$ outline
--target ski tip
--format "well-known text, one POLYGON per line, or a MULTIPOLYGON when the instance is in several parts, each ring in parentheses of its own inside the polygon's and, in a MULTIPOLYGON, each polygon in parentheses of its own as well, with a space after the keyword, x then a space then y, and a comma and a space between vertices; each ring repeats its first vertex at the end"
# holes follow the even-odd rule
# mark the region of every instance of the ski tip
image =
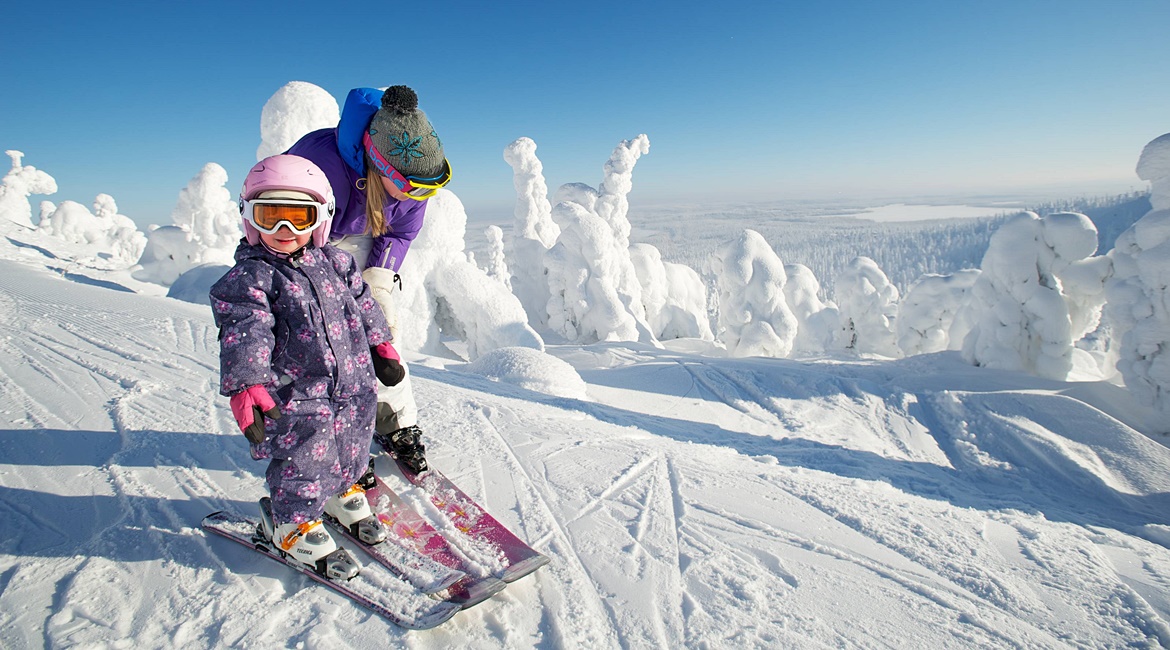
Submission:
POLYGON ((550 558, 541 554, 536 555, 509 566, 499 578, 507 583, 512 582, 532 573, 541 567, 546 565, 550 562, 550 558))
POLYGON ((505 581, 490 577, 476 579, 470 579, 462 584, 455 584, 446 597, 446 601, 457 604, 464 610, 479 604, 505 589, 507 585, 505 581))
POLYGON ((206 526, 210 523, 223 519, 225 515, 225 511, 221 510, 207 514, 202 520, 202 525, 206 526))
POLYGON ((449 620, 463 609, 456 604, 448 601, 436 602, 435 607, 426 615, 416 620, 406 620, 395 623, 404 629, 413 630, 427 630, 432 629, 441 625, 449 620))
MULTIPOLYGON (((451 569, 444 577, 423 590, 423 592, 433 597, 439 596, 450 593, 451 588, 468 578, 465 572, 455 569, 451 569)), ((440 597, 439 600, 450 600, 450 598, 440 597)))

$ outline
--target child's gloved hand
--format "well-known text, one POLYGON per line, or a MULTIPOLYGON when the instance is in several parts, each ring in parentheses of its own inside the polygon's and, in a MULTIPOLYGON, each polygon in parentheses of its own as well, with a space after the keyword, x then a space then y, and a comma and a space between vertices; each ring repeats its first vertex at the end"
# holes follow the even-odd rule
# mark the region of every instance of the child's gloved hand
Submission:
POLYGON ((274 420, 279 418, 281 414, 274 401, 263 386, 255 385, 247 388, 243 391, 234 395, 230 399, 230 405, 234 416, 239 426, 249 441, 255 444, 261 444, 265 438, 264 415, 274 420))
POLYGON ((385 342, 370 349, 376 376, 381 383, 387 386, 394 386, 401 382, 405 376, 405 370, 400 361, 399 355, 390 342, 385 342))

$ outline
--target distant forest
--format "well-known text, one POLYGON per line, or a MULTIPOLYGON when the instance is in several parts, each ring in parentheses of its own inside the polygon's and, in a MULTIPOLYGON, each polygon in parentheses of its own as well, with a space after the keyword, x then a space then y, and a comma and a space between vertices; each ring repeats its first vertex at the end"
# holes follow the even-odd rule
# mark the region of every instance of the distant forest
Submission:
MULTIPOLYGON (((1021 212, 1017 210, 992 217, 884 223, 854 218, 803 216, 787 217, 782 214, 681 216, 669 221, 657 214, 649 223, 639 223, 634 216, 632 241, 645 241, 658 247, 666 261, 684 264, 702 273, 706 258, 720 242, 731 238, 743 228, 750 228, 762 234, 785 264, 800 263, 810 268, 821 284, 824 297, 832 298, 833 280, 849 261, 861 255, 874 260, 902 293, 923 274, 948 274, 962 269, 979 267, 991 236, 1003 221, 1021 212)), ((1099 231, 1098 255, 1111 250, 1118 236, 1151 209, 1148 192, 1116 196, 1084 198, 1043 204, 1025 208, 1042 216, 1057 212, 1078 212, 1090 217, 1099 231)))

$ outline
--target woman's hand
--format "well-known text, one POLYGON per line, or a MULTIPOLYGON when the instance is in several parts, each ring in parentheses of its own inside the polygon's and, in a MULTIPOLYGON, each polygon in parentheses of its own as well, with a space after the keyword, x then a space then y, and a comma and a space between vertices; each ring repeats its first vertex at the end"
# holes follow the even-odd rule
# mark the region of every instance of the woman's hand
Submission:
POLYGON ((399 355, 390 342, 385 342, 370 349, 376 376, 381 383, 387 386, 394 386, 401 382, 405 376, 406 372, 400 361, 399 355))

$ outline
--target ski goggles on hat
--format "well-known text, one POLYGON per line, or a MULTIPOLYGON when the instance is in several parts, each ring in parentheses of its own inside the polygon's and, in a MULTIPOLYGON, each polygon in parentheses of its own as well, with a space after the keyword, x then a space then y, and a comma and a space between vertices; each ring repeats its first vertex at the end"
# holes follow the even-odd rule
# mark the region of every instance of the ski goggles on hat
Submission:
POLYGON ((333 205, 304 200, 271 198, 267 199, 241 200, 241 210, 244 218, 259 231, 268 234, 275 234, 282 226, 286 226, 298 235, 312 232, 333 215, 333 205))
POLYGON ((367 131, 363 136, 363 142, 365 150, 380 175, 389 178, 399 190, 411 199, 421 201, 433 196, 439 189, 448 184, 451 178, 451 168, 448 160, 444 157, 443 166, 438 175, 431 177, 405 176, 390 164, 375 147, 367 131))

